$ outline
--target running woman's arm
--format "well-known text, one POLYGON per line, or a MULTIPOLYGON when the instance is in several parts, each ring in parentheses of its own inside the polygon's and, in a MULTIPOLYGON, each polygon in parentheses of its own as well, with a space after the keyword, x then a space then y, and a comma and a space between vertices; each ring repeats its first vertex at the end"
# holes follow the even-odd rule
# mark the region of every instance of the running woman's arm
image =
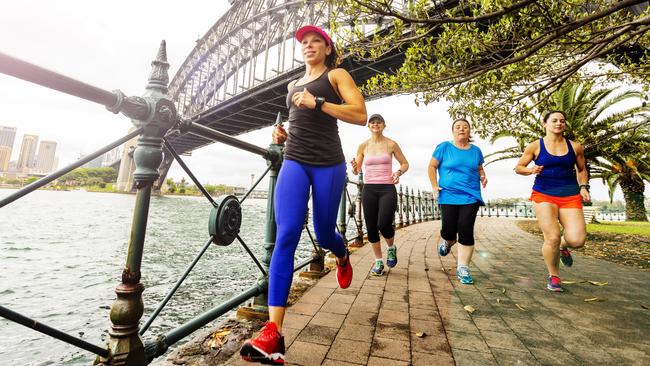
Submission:
POLYGON ((400 176, 404 174, 409 168, 409 164, 402 151, 399 145, 394 141, 392 141, 393 147, 393 153, 396 160, 400 163, 400 167, 398 171, 399 175, 400 176))
POLYGON ((348 123, 365 126, 367 121, 367 113, 364 99, 355 82, 349 73, 344 69, 338 68, 331 71, 328 75, 335 89, 343 100, 345 104, 337 104, 326 102, 322 105, 321 110, 331 116, 348 123))
POLYGON ((534 160, 537 147, 538 141, 535 141, 527 146, 522 156, 515 167, 515 171, 517 174, 524 175, 539 174, 542 170, 544 166, 538 166, 534 165, 529 168, 527 167, 530 162, 534 160))
POLYGON ((590 194, 588 188, 587 189, 589 180, 588 171, 586 167, 586 160, 584 154, 584 149, 582 145, 577 143, 572 142, 576 156, 576 165, 577 177, 580 187, 580 194, 582 197, 583 201, 587 202, 590 201, 590 194))
POLYGON ((480 181, 484 189, 486 186, 488 181, 484 169, 483 164, 479 165, 478 169, 480 181))
POLYGON ((437 171, 439 164, 438 160, 432 157, 429 164, 428 169, 428 174, 433 191, 433 196, 435 201, 436 200, 437 201, 440 188, 438 184, 437 171))

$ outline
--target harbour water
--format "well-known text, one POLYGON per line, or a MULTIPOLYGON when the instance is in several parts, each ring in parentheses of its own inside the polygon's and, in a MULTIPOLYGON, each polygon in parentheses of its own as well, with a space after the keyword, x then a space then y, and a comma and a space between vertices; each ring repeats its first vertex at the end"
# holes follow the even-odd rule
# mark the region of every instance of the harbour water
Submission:
MULTIPOLYGON (((109 310, 115 298, 114 290, 120 279, 126 256, 135 196, 129 195, 75 191, 36 191, 0 209, 0 304, 43 323, 101 346, 105 344, 109 322, 109 310)), ((204 197, 152 196, 142 267, 142 282, 144 286, 145 320, 164 297, 208 239, 208 221, 211 205, 204 197)), ((145 335, 145 339, 163 333, 248 288, 255 282, 260 272, 243 248, 236 241, 226 247, 212 245, 145 335)), ((89 365, 95 357, 89 353, 4 319, 0 317, 0 365, 89 365)), ((241 236, 258 258, 262 259, 265 227, 266 200, 247 199, 243 205, 241 236)), ((297 250, 297 261, 308 257, 312 247, 306 234, 297 250)), ((0 197, 5 197, 16 190, 0 189, 0 197)))

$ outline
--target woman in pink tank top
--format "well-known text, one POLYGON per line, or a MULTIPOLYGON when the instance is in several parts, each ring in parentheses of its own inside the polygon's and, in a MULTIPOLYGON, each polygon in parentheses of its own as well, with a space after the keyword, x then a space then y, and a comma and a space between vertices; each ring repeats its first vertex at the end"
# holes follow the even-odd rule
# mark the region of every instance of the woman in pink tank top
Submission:
POLYGON ((384 118, 378 114, 374 114, 369 118, 368 125, 372 137, 359 145, 355 158, 351 161, 353 174, 359 174, 361 166, 364 166, 364 185, 362 195, 362 204, 368 235, 368 239, 371 244, 376 260, 375 264, 371 270, 371 275, 382 276, 384 268, 379 232, 383 236, 387 244, 387 267, 394 267, 397 263, 396 247, 394 243, 395 232, 393 226, 394 215, 397 205, 397 194, 395 186, 399 181, 400 176, 408 170, 409 165, 398 144, 394 141, 384 136, 385 122, 384 118), (400 164, 399 169, 393 172, 392 168, 393 156, 400 164))

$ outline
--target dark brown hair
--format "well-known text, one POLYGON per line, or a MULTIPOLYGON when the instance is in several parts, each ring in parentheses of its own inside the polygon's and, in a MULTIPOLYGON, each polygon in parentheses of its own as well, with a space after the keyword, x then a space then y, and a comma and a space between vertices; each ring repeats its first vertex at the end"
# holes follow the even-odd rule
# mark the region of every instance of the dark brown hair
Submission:
POLYGON ((561 113, 566 120, 566 116, 564 112, 560 110, 552 110, 543 115, 543 123, 546 123, 548 119, 549 119, 551 115, 555 113, 561 113))
POLYGON ((325 57, 325 63, 326 67, 332 69, 337 67, 339 63, 338 56, 338 52, 337 54, 336 48, 333 42, 329 45, 331 48, 331 53, 325 57))
POLYGON ((463 118, 458 118, 454 120, 451 127, 452 127, 452 132, 455 124, 456 124, 456 122, 462 121, 468 124, 469 130, 470 128, 469 140, 467 141, 472 142, 473 142, 473 138, 471 134, 471 125, 467 119, 463 118))

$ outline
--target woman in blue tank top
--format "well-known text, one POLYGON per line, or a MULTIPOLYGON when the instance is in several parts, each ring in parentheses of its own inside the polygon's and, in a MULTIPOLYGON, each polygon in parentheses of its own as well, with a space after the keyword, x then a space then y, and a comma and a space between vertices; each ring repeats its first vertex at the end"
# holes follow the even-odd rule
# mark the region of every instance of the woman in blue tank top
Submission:
POLYGON ((247 340, 239 353, 245 361, 269 364, 284 364, 285 345, 281 332, 294 266, 294 256, 304 224, 311 191, 314 228, 319 246, 330 250, 337 258, 337 282, 341 288, 348 288, 352 279, 352 271, 346 246, 342 238, 336 231, 336 218, 345 183, 346 165, 338 133, 337 119, 350 123, 365 126, 367 117, 364 99, 351 76, 346 70, 337 67, 337 55, 334 45, 326 32, 316 26, 305 26, 297 30, 295 37, 300 42, 305 64, 305 75, 288 85, 287 103, 290 127, 287 133, 282 126, 277 126, 273 133, 273 142, 280 145, 286 141, 283 163, 279 173, 275 191, 274 210, 277 226, 276 241, 269 270, 268 306, 269 320, 256 338, 247 340))
POLYGON ((527 146, 515 169, 516 173, 522 175, 536 175, 531 198, 538 222, 544 236, 542 252, 549 274, 547 285, 548 290, 559 292, 563 291, 559 274, 559 261, 568 267, 574 263, 568 247, 577 248, 584 246, 586 229, 582 208, 582 201, 590 201, 587 169, 582 145, 563 137, 566 121, 563 111, 551 111, 544 116, 543 123, 546 130, 546 136, 531 143, 527 146), (528 167, 529 163, 534 160, 533 167, 528 167), (560 225, 562 225, 564 232, 561 236, 560 225))

